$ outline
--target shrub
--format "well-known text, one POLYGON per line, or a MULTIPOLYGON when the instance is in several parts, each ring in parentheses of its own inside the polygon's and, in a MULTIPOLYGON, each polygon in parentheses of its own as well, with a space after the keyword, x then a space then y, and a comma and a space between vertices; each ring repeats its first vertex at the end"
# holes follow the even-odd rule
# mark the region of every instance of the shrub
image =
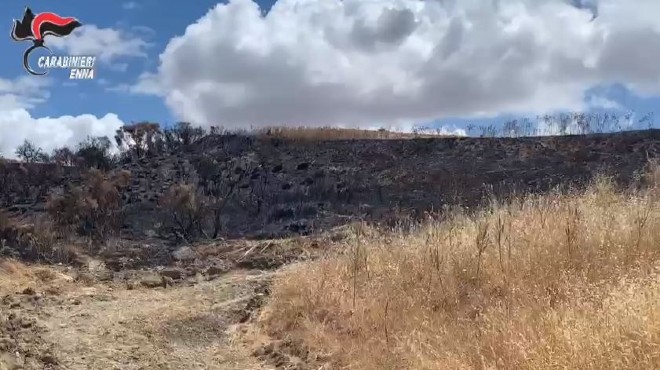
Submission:
POLYGON ((160 153, 164 148, 164 143, 163 134, 157 123, 143 122, 131 125, 127 125, 122 127, 116 131, 115 139, 118 146, 126 148, 130 153, 134 154, 136 158, 140 158, 146 155, 154 155, 160 153))
POLYGON ((652 190, 660 190, 660 159, 654 159, 648 161, 643 177, 644 182, 646 186, 652 190))
POLYGON ((67 166, 72 166, 76 164, 78 160, 78 158, 68 147, 56 148, 51 155, 51 160, 60 165, 67 166))
POLYGON ((191 123, 187 122, 178 122, 174 128, 168 131, 174 140, 175 141, 180 142, 183 146, 187 146, 191 145, 195 143, 206 135, 206 133, 204 129, 200 127, 194 127, 191 123))
POLYGON ((196 191, 196 187, 190 184, 176 184, 171 186, 163 196, 159 200, 159 206, 164 213, 164 219, 163 226, 165 230, 175 233, 178 237, 187 241, 204 234, 203 223, 204 218, 208 213, 207 204, 207 199, 196 191))
POLYGON ((88 137, 87 139, 79 144, 76 151, 76 156, 80 158, 81 164, 88 168, 93 168, 105 171, 107 171, 111 169, 113 165, 113 159, 110 153, 111 143, 107 137, 88 137))
POLYGON ((49 162, 49 156, 45 153, 38 147, 31 142, 26 140, 16 149, 15 154, 22 160, 29 163, 38 162, 49 162))
POLYGON ((11 220, 7 212, 2 209, 0 209, 0 240, 5 239, 7 238, 9 231, 13 229, 15 227, 15 223, 11 220))
POLYGON ((205 157, 198 157, 192 160, 197 171, 199 178, 197 186, 199 192, 204 195, 205 205, 208 213, 212 215, 211 230, 211 237, 216 238, 219 234, 222 228, 222 215, 226 207, 230 201, 235 199, 238 186, 252 170, 250 163, 239 158, 231 158, 229 154, 225 154, 225 161, 219 161, 205 157))
POLYGON ((43 220, 39 220, 35 219, 32 223, 20 223, 16 220, 11 218, 8 213, 0 209, 0 256, 4 256, 17 257, 29 261, 65 262, 68 258, 67 253, 63 253, 58 244, 58 236, 51 223, 43 220))
POLYGON ((93 168, 86 174, 83 185, 70 187, 60 195, 52 196, 47 205, 48 212, 57 226, 62 229, 75 231, 81 235, 90 236, 95 242, 102 242, 110 236, 119 233, 123 220, 123 203, 120 191, 129 184, 130 174, 127 170, 109 174, 93 168))

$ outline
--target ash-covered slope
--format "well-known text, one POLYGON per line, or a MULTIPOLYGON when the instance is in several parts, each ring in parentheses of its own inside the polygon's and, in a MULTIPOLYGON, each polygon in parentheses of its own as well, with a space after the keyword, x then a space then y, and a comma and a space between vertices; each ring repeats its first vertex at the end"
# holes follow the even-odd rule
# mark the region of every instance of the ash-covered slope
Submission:
MULTIPOLYGON (((219 198, 228 198, 222 213, 222 236, 270 237, 290 233, 304 233, 333 226, 357 218, 379 221, 389 221, 403 214, 416 215, 451 204, 475 205, 490 191, 503 196, 512 191, 543 191, 559 184, 582 184, 598 172, 610 173, 623 183, 630 183, 650 158, 657 158, 660 151, 660 129, 600 135, 529 138, 449 138, 385 140, 314 141, 259 138, 231 135, 208 135, 192 146, 175 151, 125 161, 118 166, 132 173, 132 182, 123 195, 126 205, 125 232, 138 235, 164 235, 159 201, 171 186, 178 183, 189 183, 201 188, 200 184, 212 182, 218 190, 219 198)), ((29 212, 41 210, 47 194, 67 184, 80 182, 81 169, 51 165, 23 165, 8 163, 0 167, 0 206, 15 212, 29 212)))

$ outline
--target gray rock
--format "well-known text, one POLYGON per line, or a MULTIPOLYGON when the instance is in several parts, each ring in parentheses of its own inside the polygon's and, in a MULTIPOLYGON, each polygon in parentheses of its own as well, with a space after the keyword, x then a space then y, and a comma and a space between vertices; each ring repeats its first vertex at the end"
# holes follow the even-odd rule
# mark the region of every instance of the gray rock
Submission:
POLYGON ((225 267, 221 266, 211 266, 206 270, 206 274, 209 276, 215 276, 223 274, 229 270, 225 267))
POLYGON ((160 271, 160 275, 176 280, 182 279, 185 275, 185 271, 181 269, 177 268, 167 268, 165 269, 160 271))
POLYGON ((194 260, 197 256, 194 250, 187 246, 185 246, 178 249, 172 253, 173 258, 177 260, 178 261, 190 260, 194 260))
POLYGON ((163 280, 161 276, 155 275, 151 275, 144 277, 140 280, 140 284, 145 287, 149 288, 153 288, 160 287, 164 286, 163 280))

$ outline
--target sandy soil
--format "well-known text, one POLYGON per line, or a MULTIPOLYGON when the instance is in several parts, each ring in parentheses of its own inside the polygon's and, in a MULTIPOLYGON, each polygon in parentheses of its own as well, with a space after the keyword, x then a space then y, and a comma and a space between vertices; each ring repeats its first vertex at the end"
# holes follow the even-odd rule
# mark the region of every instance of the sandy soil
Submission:
POLYGON ((29 267, 13 261, 0 262, 0 294, 2 298, 0 316, 0 369, 265 369, 269 368, 252 355, 253 349, 238 339, 250 316, 271 273, 255 271, 233 271, 212 280, 186 281, 167 287, 148 287, 112 281, 98 282, 48 267, 29 267))

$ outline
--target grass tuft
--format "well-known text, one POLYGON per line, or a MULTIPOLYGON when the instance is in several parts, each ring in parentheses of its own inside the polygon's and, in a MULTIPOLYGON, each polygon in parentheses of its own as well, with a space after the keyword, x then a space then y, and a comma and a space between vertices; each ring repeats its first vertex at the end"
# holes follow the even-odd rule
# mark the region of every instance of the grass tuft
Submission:
POLYGON ((303 342, 314 353, 330 360, 334 368, 369 369, 533 369, 559 368, 582 369, 660 369, 660 206, 656 182, 645 189, 634 192, 619 192, 608 178, 599 177, 587 190, 568 194, 527 195, 505 204, 498 202, 474 215, 458 212, 441 221, 430 221, 411 234, 382 232, 360 225, 343 252, 318 261, 299 264, 275 279, 271 301, 263 312, 260 323, 270 336, 303 342))

